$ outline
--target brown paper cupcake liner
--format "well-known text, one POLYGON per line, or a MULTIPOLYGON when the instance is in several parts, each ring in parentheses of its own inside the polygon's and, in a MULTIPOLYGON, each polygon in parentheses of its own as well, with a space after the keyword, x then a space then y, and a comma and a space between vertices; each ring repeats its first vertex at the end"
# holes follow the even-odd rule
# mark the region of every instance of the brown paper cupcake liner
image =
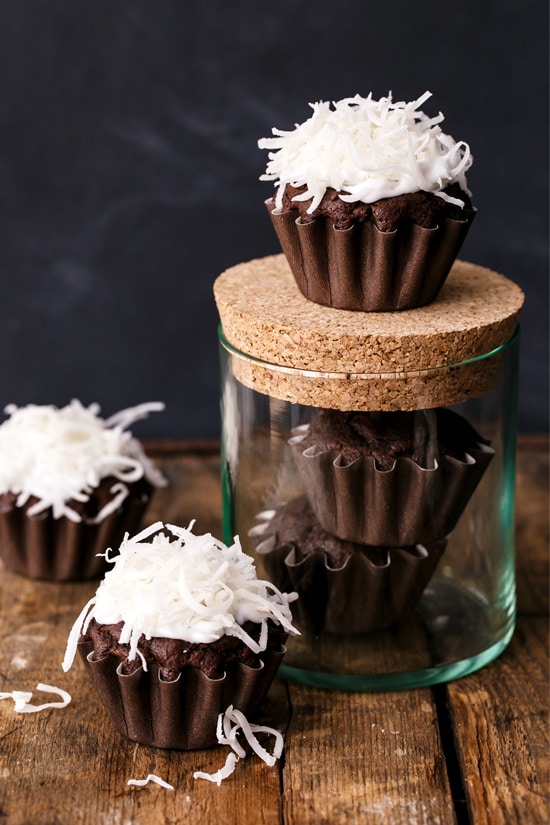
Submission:
POLYGON ((95 660, 91 641, 84 639, 79 644, 78 649, 94 685, 116 729, 125 737, 140 744, 168 749, 191 750, 211 747, 217 744, 216 732, 218 715, 232 705, 248 716, 253 716, 261 702, 265 697, 286 651, 283 645, 280 650, 268 650, 259 654, 260 664, 255 668, 239 663, 231 664, 222 679, 211 679, 196 667, 186 666, 174 681, 165 681, 160 677, 158 665, 150 665, 146 672, 141 667, 130 675, 125 675, 119 658, 111 655, 95 660))
POLYGON ((411 547, 385 548, 385 562, 377 563, 381 548, 371 548, 376 551, 369 557, 368 547, 352 553, 340 568, 329 567, 327 554, 320 550, 300 559, 296 549, 290 542, 276 546, 275 536, 269 536, 256 547, 268 576, 278 588, 293 590, 299 594, 299 599, 292 603, 293 617, 302 628, 320 632, 357 634, 385 629, 405 618, 411 613, 431 578, 447 544, 446 540, 411 547))
POLYGON ((266 203, 275 231, 301 293, 315 303, 339 309, 367 311, 390 311, 410 309, 428 304, 435 299, 456 258, 476 213, 473 209, 465 211, 465 220, 445 219, 434 229, 427 229, 411 222, 403 222, 394 232, 381 232, 371 220, 359 223, 346 230, 336 230, 329 218, 320 217, 309 223, 302 223, 295 210, 277 211, 271 198, 266 203))
POLYGON ((337 450, 317 452, 314 446, 303 450, 300 445, 305 434, 299 433, 290 438, 290 443, 306 494, 318 520, 325 530, 342 539, 362 544, 396 547, 424 544, 444 538, 453 530, 481 479, 494 454, 494 450, 485 444, 469 450, 464 461, 443 455, 432 469, 424 469, 408 457, 396 458, 393 469, 384 471, 377 468, 373 457, 365 457, 346 465, 337 450))
POLYGON ((129 486, 129 494, 118 509, 97 524, 84 517, 81 522, 74 522, 65 517, 54 519, 51 508, 35 516, 28 516, 27 511, 31 504, 21 507, 6 503, 0 508, 0 556, 6 568, 27 578, 55 581, 75 581, 100 578, 110 567, 102 555, 108 547, 116 549, 120 544, 126 532, 133 533, 139 527, 152 495, 152 489, 148 482, 142 481, 129 486))

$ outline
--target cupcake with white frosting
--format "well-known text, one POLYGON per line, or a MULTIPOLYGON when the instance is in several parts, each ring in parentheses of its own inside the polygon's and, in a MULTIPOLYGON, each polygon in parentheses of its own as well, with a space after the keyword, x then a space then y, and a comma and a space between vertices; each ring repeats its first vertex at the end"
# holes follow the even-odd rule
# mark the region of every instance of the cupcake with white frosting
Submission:
POLYGON ((154 488, 165 485, 166 480, 145 453, 141 445, 127 429, 133 423, 165 407, 162 403, 145 403, 102 419, 97 403, 85 408, 78 400, 61 408, 49 405, 6 406, 7 419, 0 425, 0 557, 8 569, 31 578, 60 581, 99 578, 106 570, 104 557, 100 555, 108 544, 119 544, 126 531, 138 529, 154 488))
POLYGON ((295 462, 313 511, 324 529, 344 540, 366 545, 397 547, 431 543, 447 537, 455 528, 495 454, 488 441, 472 427, 468 420, 454 410, 441 407, 414 411, 352 412, 326 409, 316 412, 309 424, 295 428, 289 442, 295 462))
POLYGON ((361 634, 385 629, 409 617, 433 574, 446 547, 446 539, 410 546, 387 547, 360 544, 341 539, 322 528, 312 509, 307 497, 303 494, 271 510, 257 514, 257 522, 249 533, 269 577, 278 587, 295 590, 300 596, 292 607, 298 625, 315 633, 361 634))
POLYGON ((259 147, 270 151, 264 179, 275 183, 276 193, 266 203, 271 219, 300 291, 311 301, 336 308, 369 311, 391 311, 419 307, 434 300, 451 268, 475 214, 465 176, 473 161, 468 144, 441 131, 442 113, 431 118, 420 110, 432 94, 427 92, 413 102, 393 102, 391 94, 378 100, 357 95, 334 103, 322 102, 311 104, 313 116, 288 132, 273 128, 273 137, 258 140, 259 147))
POLYGON ((126 536, 113 558, 109 549, 105 558, 114 564, 72 627, 62 668, 66 671, 71 667, 77 648, 117 730, 133 741, 164 748, 187 750, 215 746, 217 718, 231 705, 252 716, 266 694, 285 652, 284 642, 289 633, 295 633, 289 604, 297 595, 281 593, 273 584, 258 579, 252 558, 242 552, 238 538, 230 548, 209 534, 195 535, 191 529, 157 522, 132 538, 126 536))

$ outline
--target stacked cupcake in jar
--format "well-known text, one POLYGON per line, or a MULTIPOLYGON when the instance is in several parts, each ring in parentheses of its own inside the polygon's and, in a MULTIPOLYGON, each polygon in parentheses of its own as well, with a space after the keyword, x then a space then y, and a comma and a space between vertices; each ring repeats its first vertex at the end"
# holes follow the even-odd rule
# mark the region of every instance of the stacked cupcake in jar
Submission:
POLYGON ((273 581, 290 586, 301 596, 295 607, 299 623, 315 631, 358 633, 384 629, 409 615, 428 583, 446 547, 448 535, 455 526, 494 453, 484 440, 459 414, 444 408, 413 411, 351 412, 322 409, 289 440, 305 493, 273 511, 264 511, 252 533, 259 541, 257 548, 273 581))
MULTIPOLYGON (((403 399, 361 399, 360 408, 347 408, 343 399, 333 406, 316 404, 307 423, 296 428, 288 442, 304 493, 262 512, 250 533, 269 575, 280 588, 297 591, 301 598, 293 605, 298 623, 317 632, 360 633, 387 628, 410 614, 432 576, 455 527, 494 454, 487 441, 457 412, 439 405, 436 392, 433 404, 421 408, 403 399)), ((441 131, 442 114, 430 118, 420 110, 431 94, 409 103, 357 96, 337 102, 312 104, 312 117, 288 133, 273 129, 274 137, 261 140, 259 146, 270 150, 265 179, 275 181, 276 193, 265 203, 299 291, 309 301, 333 309, 359 313, 392 313, 397 327, 403 310, 414 310, 436 301, 475 215, 465 176, 473 160, 468 146, 441 131)))

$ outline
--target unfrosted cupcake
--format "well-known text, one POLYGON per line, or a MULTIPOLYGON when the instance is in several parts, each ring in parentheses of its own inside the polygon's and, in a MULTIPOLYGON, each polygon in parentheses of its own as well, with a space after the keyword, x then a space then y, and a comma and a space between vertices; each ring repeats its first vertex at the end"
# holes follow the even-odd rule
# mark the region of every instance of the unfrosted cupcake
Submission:
POLYGON ((305 496, 300 496, 274 510, 260 513, 256 525, 250 532, 267 573, 277 586, 294 590, 300 596, 292 608, 299 626, 321 632, 356 634, 384 629, 407 617, 413 609, 432 576, 446 545, 446 540, 408 547, 367 546, 340 539, 322 528, 305 496))
POLYGON ((70 634, 62 669, 69 670, 77 648, 117 730, 133 741, 164 748, 187 750, 215 746, 217 718, 231 705, 247 715, 253 715, 266 694, 285 652, 284 643, 288 633, 298 633, 292 625, 289 604, 297 595, 281 593, 273 584, 258 579, 252 558, 242 552, 238 538, 230 548, 210 535, 194 535, 191 530, 157 522, 132 538, 126 536, 94 597, 84 608, 70 634))
POLYGON ((309 424, 295 431, 290 443, 306 494, 322 527, 342 539, 363 544, 399 547, 427 543, 444 538, 453 530, 494 454, 488 443, 463 416, 447 408, 407 412, 345 412, 327 409, 319 411, 309 424))
POLYGON ((420 110, 431 95, 428 91, 414 102, 394 102, 391 95, 379 100, 357 96, 333 103, 323 102, 312 104, 313 116, 290 131, 273 130, 274 137, 259 140, 259 148, 270 150, 266 172, 261 179, 275 182, 277 190, 266 206, 300 291, 307 298, 319 304, 348 310, 385 311, 408 309, 428 304, 436 297, 451 268, 475 215, 465 175, 473 161, 468 144, 441 131, 442 113, 430 118, 420 110))
POLYGON ((7 406, 6 412, 8 416, 0 427, 0 557, 8 569, 31 578, 61 581, 99 578, 106 570, 104 557, 100 555, 108 544, 119 544, 126 531, 133 532, 138 528, 150 500, 153 488, 165 485, 166 480, 144 452, 140 444, 126 428, 151 412, 165 409, 162 403, 146 403, 120 412, 107 419, 101 419, 97 403, 85 408, 78 400, 62 408, 49 405, 7 406))

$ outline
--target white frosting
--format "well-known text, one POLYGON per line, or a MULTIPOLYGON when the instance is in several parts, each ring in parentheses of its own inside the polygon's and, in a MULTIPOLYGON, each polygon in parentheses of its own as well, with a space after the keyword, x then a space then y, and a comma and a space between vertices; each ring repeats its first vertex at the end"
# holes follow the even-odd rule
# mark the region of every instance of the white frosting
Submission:
POLYGON ((297 594, 283 594, 271 583, 258 579, 253 559, 242 551, 238 537, 230 548, 209 534, 195 535, 191 532, 193 523, 188 529, 156 522, 131 539, 127 534, 114 559, 109 558, 109 551, 104 555, 114 566, 105 576, 94 596, 83 609, 70 634, 62 668, 67 671, 71 666, 80 633, 85 632, 92 617, 100 624, 124 623, 120 636, 120 643, 130 643, 129 659, 136 658, 139 638, 167 637, 195 643, 209 643, 226 635, 237 636, 255 653, 265 650, 267 642, 267 622, 269 618, 291 633, 299 633, 293 626, 289 603, 297 598, 297 594), (260 624, 262 629, 257 643, 241 627, 247 621, 260 624))
POLYGON ((439 125, 445 117, 440 113, 432 119, 419 110, 432 93, 426 92, 413 102, 393 102, 391 94, 379 100, 357 96, 333 103, 321 102, 310 104, 314 115, 290 132, 273 128, 272 133, 277 137, 259 139, 258 147, 270 150, 266 173, 259 179, 279 182, 276 197, 276 208, 280 208, 286 183, 295 187, 306 186, 306 191, 294 200, 313 200, 307 211, 312 212, 319 204, 327 188, 336 189, 343 201, 372 203, 380 199, 420 191, 429 191, 463 207, 463 202, 445 195, 441 190, 454 181, 469 195, 465 174, 473 162, 468 143, 458 142, 442 131, 439 125))
POLYGON ((54 518, 66 517, 74 521, 80 521, 82 517, 68 505, 70 499, 85 502, 104 476, 113 476, 119 480, 111 489, 113 497, 94 519, 98 523, 119 507, 128 494, 127 485, 144 477, 157 487, 167 482, 146 455, 139 443, 125 428, 152 412, 164 409, 163 403, 147 403, 119 412, 105 421, 99 415, 100 406, 93 404, 86 408, 77 400, 73 400, 70 404, 60 409, 53 406, 28 405, 20 408, 10 404, 5 410, 9 417, 0 425, 0 493, 10 492, 17 495, 17 506, 23 507, 32 495, 39 500, 29 508, 29 515, 35 515, 51 507, 54 518))

